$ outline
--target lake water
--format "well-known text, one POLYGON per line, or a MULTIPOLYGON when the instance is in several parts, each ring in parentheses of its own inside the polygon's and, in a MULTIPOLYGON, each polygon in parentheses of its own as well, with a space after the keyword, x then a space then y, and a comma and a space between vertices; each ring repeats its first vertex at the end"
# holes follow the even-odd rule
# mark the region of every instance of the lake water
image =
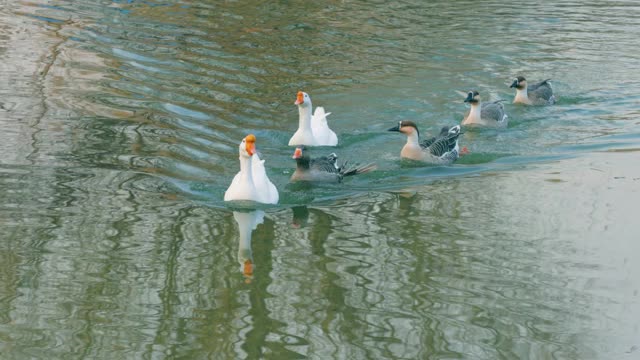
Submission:
POLYGON ((640 263, 630 255, 640 253, 638 206, 640 199, 640 3, 633 1, 577 1, 504 3, 496 1, 208 1, 5 1, 0 1, 0 354, 7 359, 628 359, 640 358, 640 263), (313 156, 335 151, 343 159, 377 163, 379 170, 335 184, 310 187, 288 185, 294 165, 287 142, 297 126, 296 91, 308 91, 315 105, 325 106, 341 144, 335 149, 312 149, 313 156), (460 140, 472 153, 448 167, 418 166, 398 160, 404 136, 386 131, 400 120, 415 120, 424 135, 460 122, 466 109, 461 92, 478 89, 485 99, 504 99, 511 124, 504 130, 469 130, 460 140), (280 191, 280 204, 251 212, 233 212, 221 199, 238 167, 237 145, 247 133, 254 133, 268 173, 280 191), (552 78, 558 104, 546 107, 513 106, 510 82, 519 74, 533 81, 552 78))

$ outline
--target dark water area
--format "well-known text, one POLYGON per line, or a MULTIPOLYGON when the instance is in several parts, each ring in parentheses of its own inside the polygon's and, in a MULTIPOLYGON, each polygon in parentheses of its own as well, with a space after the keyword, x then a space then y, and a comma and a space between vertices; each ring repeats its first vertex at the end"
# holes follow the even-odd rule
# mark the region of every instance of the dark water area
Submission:
POLYGON ((632 359, 640 356, 640 320, 638 244, 637 205, 640 199, 640 68, 640 4, 634 1, 534 2, 508 4, 495 1, 331 1, 307 2, 235 1, 0 1, 0 354, 6 359, 527 359, 632 359), (299 120, 294 96, 299 89, 310 93, 314 103, 332 113, 328 121, 340 140, 338 147, 313 149, 314 156, 335 151, 342 159, 377 163, 378 170, 334 184, 309 187, 288 184, 295 165, 287 143, 299 120), (401 120, 414 120, 423 134, 434 133, 444 125, 459 124, 466 110, 463 93, 478 89, 485 99, 504 99, 510 122, 508 129, 470 129, 459 141, 472 152, 451 166, 420 166, 399 159, 405 137, 385 131, 401 120), (280 191, 280 204, 249 212, 235 211, 221 200, 238 167, 238 144, 247 133, 254 133, 269 176, 280 191), (519 74, 533 81, 551 78, 558 101, 553 107, 514 106, 510 82, 519 74))

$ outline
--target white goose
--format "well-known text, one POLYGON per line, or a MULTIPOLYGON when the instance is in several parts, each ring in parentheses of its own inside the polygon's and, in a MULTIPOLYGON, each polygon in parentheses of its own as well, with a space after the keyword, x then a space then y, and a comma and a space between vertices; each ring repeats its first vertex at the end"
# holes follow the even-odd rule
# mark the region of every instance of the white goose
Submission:
POLYGON ((317 107, 312 117, 312 105, 311 100, 308 94, 299 90, 295 103, 298 107, 299 111, 299 127, 290 140, 288 144, 290 146, 306 145, 309 146, 336 146, 338 142, 337 135, 329 128, 326 117, 332 113, 325 113, 324 107, 317 107))
POLYGON ((239 146, 240 171, 236 174, 224 196, 224 201, 246 200, 269 204, 276 204, 280 198, 277 189, 267 176, 264 165, 264 160, 261 160, 255 150, 255 136, 251 134, 243 139, 239 146))

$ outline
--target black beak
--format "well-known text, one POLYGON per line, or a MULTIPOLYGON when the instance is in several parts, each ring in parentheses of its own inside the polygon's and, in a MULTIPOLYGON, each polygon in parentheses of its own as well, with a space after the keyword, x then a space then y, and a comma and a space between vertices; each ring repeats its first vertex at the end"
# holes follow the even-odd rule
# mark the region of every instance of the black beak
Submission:
POLYGON ((473 101, 473 97, 472 93, 469 93, 467 97, 464 101, 465 102, 471 102, 473 101))
POLYGON ((398 125, 394 127, 387 130, 388 131, 392 131, 399 132, 400 130, 400 126, 398 125))
POLYGON ((510 86, 510 88, 517 88, 518 84, 518 82, 519 81, 515 80, 514 81, 510 86))

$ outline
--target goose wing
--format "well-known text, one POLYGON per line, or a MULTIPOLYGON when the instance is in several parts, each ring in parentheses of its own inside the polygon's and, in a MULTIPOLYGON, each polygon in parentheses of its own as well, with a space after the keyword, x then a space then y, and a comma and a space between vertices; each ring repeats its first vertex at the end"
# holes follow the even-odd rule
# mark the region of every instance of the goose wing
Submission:
POLYGON ((258 154, 254 154, 252 157, 252 169, 253 181, 260 197, 259 202, 275 204, 279 201, 279 194, 275 185, 271 182, 266 173, 266 170, 264 164, 264 160, 261 160, 258 154))
POLYGON ((329 127, 327 120, 327 116, 331 114, 330 112, 325 112, 324 107, 316 107, 316 108, 313 114, 311 123, 312 131, 319 145, 328 146, 333 146, 337 145, 338 141, 337 136, 329 127))
POLYGON ((429 147, 429 151, 433 156, 440 157, 451 151, 455 149, 457 144, 457 140, 459 135, 450 135, 452 136, 440 137, 429 147))
POLYGON ((324 156, 313 159, 311 159, 310 164, 310 168, 320 171, 330 173, 339 173, 340 169, 337 165, 337 157, 335 154, 331 154, 328 156, 324 156))
POLYGON ((431 138, 421 141, 420 144, 421 148, 426 149, 430 147, 437 139, 437 137, 431 137, 431 138))
POLYGON ((549 80, 551 80, 552 79, 547 79, 537 83, 529 85, 527 88, 527 92, 530 92, 535 91, 541 87, 551 87, 549 80))
POLYGON ((542 99, 547 101, 553 97, 553 90, 550 82, 548 81, 551 79, 547 79, 538 83, 528 86, 527 90, 529 98, 542 99))
POLYGON ((504 106, 502 103, 503 100, 498 100, 498 101, 486 103, 483 103, 481 109, 481 119, 488 119, 498 121, 498 122, 503 120, 505 114, 504 110, 504 106))

